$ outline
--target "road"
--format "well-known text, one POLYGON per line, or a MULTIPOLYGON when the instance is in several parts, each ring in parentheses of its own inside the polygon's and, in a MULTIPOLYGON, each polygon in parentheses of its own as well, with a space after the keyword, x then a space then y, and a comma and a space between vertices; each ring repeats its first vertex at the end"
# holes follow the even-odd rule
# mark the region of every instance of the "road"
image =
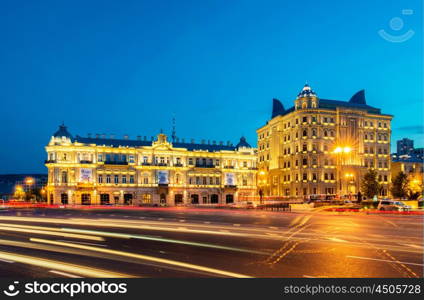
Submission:
POLYGON ((45 209, 9 210, 0 212, 0 276, 11 278, 84 277, 290 277, 423 277, 423 215, 367 215, 356 213, 313 212, 309 213, 267 212, 252 210, 197 209, 183 208, 152 208, 140 210, 124 210, 106 209, 98 210, 45 209))

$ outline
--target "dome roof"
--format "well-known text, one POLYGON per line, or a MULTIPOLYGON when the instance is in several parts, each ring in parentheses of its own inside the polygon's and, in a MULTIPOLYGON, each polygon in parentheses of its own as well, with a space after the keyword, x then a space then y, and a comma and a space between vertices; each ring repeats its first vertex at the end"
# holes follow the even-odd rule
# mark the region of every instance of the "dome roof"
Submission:
POLYGON ((250 144, 248 144, 245 137, 243 135, 240 139, 239 143, 236 146, 236 148, 240 148, 243 147, 247 148, 251 148, 250 144))
POLYGON ((67 127, 63 124, 59 126, 59 129, 55 132, 53 136, 56 137, 64 137, 68 138, 72 140, 73 139, 72 135, 68 132, 67 127))
POLYGON ((316 94, 308 84, 305 84, 301 91, 297 96, 297 98, 308 97, 317 97, 317 95, 316 94))

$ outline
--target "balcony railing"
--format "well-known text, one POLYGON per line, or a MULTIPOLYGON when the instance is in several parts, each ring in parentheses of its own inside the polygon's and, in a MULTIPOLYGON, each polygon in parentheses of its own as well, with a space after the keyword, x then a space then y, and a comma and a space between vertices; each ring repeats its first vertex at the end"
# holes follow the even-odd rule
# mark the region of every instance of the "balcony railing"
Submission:
POLYGON ((234 166, 224 166, 225 169, 234 169, 234 166))
POLYGON ((128 165, 128 162, 124 161, 105 161, 104 164, 113 165, 128 165))
POLYGON ((45 164, 55 163, 58 161, 54 160, 45 160, 45 164))
POLYGON ((80 163, 83 164, 91 164, 94 163, 90 160, 80 160, 80 163))
POLYGON ((140 165, 147 166, 151 166, 151 163, 145 162, 144 162, 140 165))
POLYGON ((225 188, 237 188, 237 185, 225 185, 225 188))
POLYGON ((179 163, 174 164, 175 167, 183 167, 183 164, 179 163))
POLYGON ((196 164, 195 167, 198 168, 215 168, 215 165, 211 164, 196 164))

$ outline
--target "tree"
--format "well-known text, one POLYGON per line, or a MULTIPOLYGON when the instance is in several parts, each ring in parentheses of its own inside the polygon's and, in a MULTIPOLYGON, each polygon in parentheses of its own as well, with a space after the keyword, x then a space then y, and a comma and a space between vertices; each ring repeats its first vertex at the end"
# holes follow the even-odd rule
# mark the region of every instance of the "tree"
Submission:
POLYGON ((392 179, 392 183, 391 192, 394 198, 404 198, 408 196, 408 189, 409 181, 408 177, 405 173, 401 171, 392 179))
POLYGON ((376 195, 378 195, 380 189, 380 185, 377 180, 377 171, 373 170, 370 169, 364 176, 361 183, 361 189, 363 194, 368 198, 372 198, 376 195))

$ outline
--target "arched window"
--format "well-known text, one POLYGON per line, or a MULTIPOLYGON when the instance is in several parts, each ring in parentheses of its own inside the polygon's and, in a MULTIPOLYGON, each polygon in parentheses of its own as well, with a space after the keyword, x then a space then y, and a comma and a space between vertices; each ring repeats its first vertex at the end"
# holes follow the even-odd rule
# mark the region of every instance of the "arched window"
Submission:
POLYGON ((302 104, 302 109, 306 109, 307 108, 307 104, 308 103, 304 102, 302 104))
POLYGON ((303 130, 303 137, 306 137, 307 135, 307 130, 305 130, 307 129, 303 130))
POLYGON ((327 130, 324 130, 324 136, 327 137, 328 135, 328 134, 327 130))

